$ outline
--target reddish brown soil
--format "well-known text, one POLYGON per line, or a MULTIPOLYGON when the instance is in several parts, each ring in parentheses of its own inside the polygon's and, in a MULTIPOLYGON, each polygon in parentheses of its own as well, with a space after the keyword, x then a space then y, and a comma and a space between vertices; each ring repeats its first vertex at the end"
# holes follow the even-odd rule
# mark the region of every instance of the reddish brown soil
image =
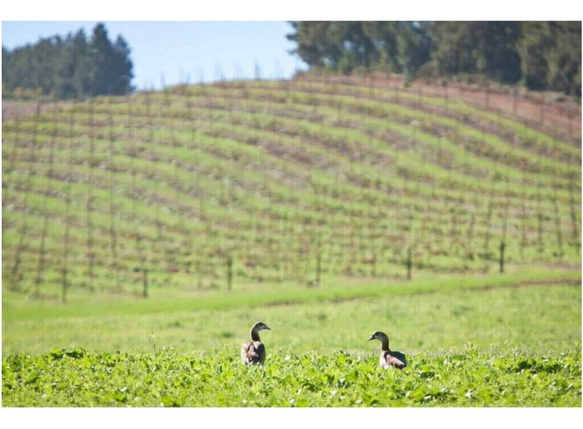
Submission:
POLYGON ((581 104, 575 100, 562 94, 528 91, 523 88, 505 87, 493 84, 486 88, 468 84, 458 83, 450 83, 446 85, 436 82, 431 82, 424 80, 416 80, 406 87, 404 77, 397 75, 382 75, 378 74, 371 77, 331 77, 325 78, 330 82, 335 82, 347 84, 356 84, 368 86, 390 88, 400 91, 406 90, 411 93, 417 93, 422 96, 431 96, 446 97, 452 100, 460 100, 474 107, 494 111, 506 117, 519 119, 529 126, 544 132, 547 127, 561 132, 566 140, 580 144, 581 134, 581 104))

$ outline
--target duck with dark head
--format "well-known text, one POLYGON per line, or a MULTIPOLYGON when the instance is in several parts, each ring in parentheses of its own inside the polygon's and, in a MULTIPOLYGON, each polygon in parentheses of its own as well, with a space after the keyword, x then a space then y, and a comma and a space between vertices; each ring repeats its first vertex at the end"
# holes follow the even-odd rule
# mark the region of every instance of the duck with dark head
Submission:
POLYGON ((404 369, 407 365, 406 358, 404 354, 400 352, 390 350, 389 345, 389 340, 388 336, 384 333, 380 331, 375 331, 370 337, 367 341, 375 340, 379 340, 381 343, 381 349, 379 359, 379 365, 383 368, 388 369, 394 367, 400 369, 404 369))
POLYGON ((265 347, 260 338, 259 333, 262 330, 271 330, 264 322, 256 322, 251 329, 251 340, 243 344, 241 348, 241 358, 244 365, 251 365, 264 364, 266 353, 265 347))

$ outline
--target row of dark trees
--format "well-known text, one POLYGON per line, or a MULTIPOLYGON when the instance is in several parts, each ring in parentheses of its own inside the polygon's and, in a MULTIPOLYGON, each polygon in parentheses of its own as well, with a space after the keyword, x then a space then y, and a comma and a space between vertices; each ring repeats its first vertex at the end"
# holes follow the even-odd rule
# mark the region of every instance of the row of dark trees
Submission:
POLYGON ((64 38, 58 35, 47 38, 42 38, 35 44, 9 50, 2 46, 2 55, 3 93, 7 95, 15 95, 25 90, 35 96, 45 96, 60 99, 82 98, 100 95, 121 95, 132 91, 133 66, 130 56, 130 46, 120 34, 114 42, 110 41, 104 24, 99 23, 94 27, 91 37, 87 37, 83 29, 78 30, 74 35, 70 33, 64 38))
POLYGON ((293 32, 287 35, 288 39, 297 43, 297 47, 291 52, 296 54, 313 69, 327 69, 337 72, 350 73, 357 69, 369 70, 378 68, 398 73, 406 73, 410 79, 418 77, 443 77, 477 75, 506 84, 523 83, 528 89, 557 91, 581 97, 581 21, 553 22, 524 22, 509 21, 373 22, 291 21, 293 32))

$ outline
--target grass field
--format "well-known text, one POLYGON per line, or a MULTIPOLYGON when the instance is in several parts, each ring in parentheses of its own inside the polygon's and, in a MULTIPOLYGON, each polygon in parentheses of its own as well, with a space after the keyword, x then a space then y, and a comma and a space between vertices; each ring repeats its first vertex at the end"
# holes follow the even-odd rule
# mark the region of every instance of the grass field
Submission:
POLYGON ((575 327, 580 304, 575 296, 557 296, 556 307, 543 309, 544 299, 533 314, 520 312, 522 305, 530 302, 525 295, 538 291, 544 286, 549 294, 560 289, 544 285, 567 284, 576 295, 580 272, 551 272, 526 274, 456 277, 444 276, 440 279, 428 279, 392 284, 355 282, 311 290, 297 287, 275 292, 269 286, 255 287, 239 293, 216 292, 189 296, 162 290, 153 291, 152 299, 111 297, 84 293, 75 297, 75 302, 67 305, 39 300, 29 301, 16 294, 5 293, 3 309, 3 354, 18 353, 41 354, 55 347, 73 348, 81 347, 91 351, 153 352, 150 336, 155 336, 159 348, 167 344, 181 353, 238 346, 246 337, 253 321, 264 319, 276 331, 278 323, 285 329, 272 339, 274 348, 288 346, 302 352, 322 349, 327 342, 332 350, 362 351, 362 337, 376 329, 371 324, 387 325, 386 329, 394 329, 410 342, 402 345, 410 351, 456 347, 462 347, 469 341, 482 347, 509 342, 514 346, 520 345, 520 338, 548 342, 539 350, 560 350, 579 337, 576 330, 552 346, 552 333, 557 333, 564 324, 563 317, 569 316, 569 326, 575 327), (542 332, 528 328, 542 325, 542 332))
POLYGON ((267 297, 250 294, 236 296, 220 293, 204 298, 161 298, 157 306, 143 300, 77 300, 61 312, 46 302, 23 304, 18 295, 5 295, 3 334, 3 404, 11 406, 341 406, 581 406, 581 300, 580 273, 557 273, 537 282, 518 282, 519 276, 501 279, 496 276, 442 280, 430 285, 421 281, 401 287, 397 285, 344 286, 356 295, 339 295, 340 289, 293 295, 293 291, 267 297), (239 361, 239 346, 247 337, 251 322, 264 319, 272 329, 261 336, 268 350, 265 368, 244 368, 239 361), (374 330, 384 330, 390 335, 392 348, 408 353, 410 365, 403 371, 382 371, 377 366, 377 344, 366 341, 374 330))

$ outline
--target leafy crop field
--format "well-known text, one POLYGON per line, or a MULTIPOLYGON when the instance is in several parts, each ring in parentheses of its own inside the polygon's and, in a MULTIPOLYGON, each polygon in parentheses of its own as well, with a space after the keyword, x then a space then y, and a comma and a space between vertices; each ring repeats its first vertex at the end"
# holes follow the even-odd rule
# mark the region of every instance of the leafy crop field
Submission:
POLYGON ((309 407, 434 406, 581 406, 581 354, 574 351, 553 357, 495 356, 480 353, 470 348, 466 352, 447 353, 438 357, 419 354, 415 357, 413 366, 403 371, 383 371, 376 367, 377 358, 365 358, 340 351, 329 357, 314 353, 273 356, 265 367, 244 367, 227 353, 180 356, 166 350, 159 354, 89 353, 81 349, 62 350, 57 348, 42 356, 13 355, 3 362, 3 388, 4 406, 59 406, 206 407, 309 407))

